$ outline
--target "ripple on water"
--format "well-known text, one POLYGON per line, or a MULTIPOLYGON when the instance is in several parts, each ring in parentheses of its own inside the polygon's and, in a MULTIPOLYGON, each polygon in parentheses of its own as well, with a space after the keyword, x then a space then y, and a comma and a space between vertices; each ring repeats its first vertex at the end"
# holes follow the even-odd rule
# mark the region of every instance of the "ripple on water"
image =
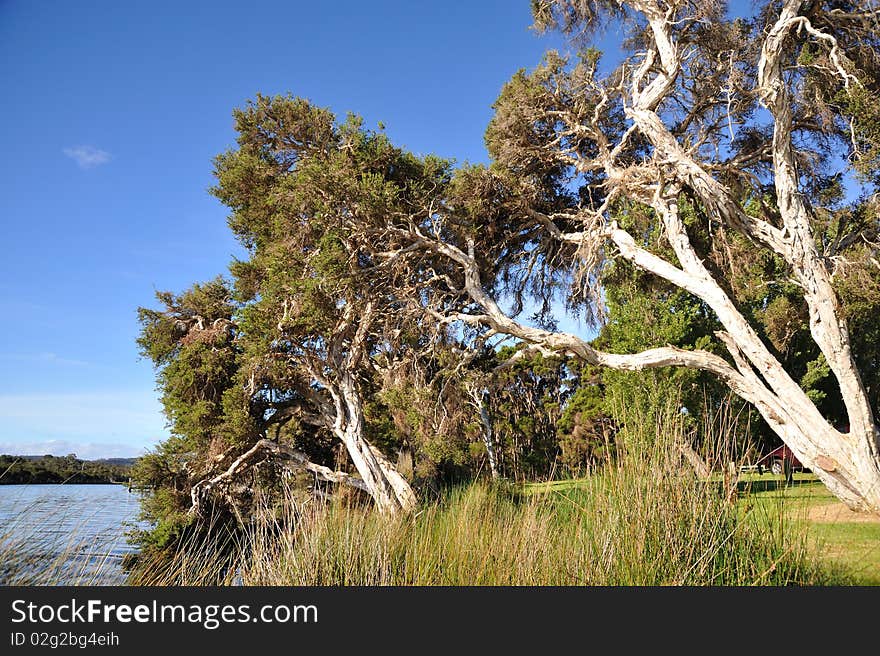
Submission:
POLYGON ((125 485, 57 485, 0 485, 0 582, 31 584, 124 584, 125 580, 121 565, 124 556, 136 550, 127 542, 126 533, 133 528, 145 526, 136 520, 140 507, 138 494, 129 492, 125 485))

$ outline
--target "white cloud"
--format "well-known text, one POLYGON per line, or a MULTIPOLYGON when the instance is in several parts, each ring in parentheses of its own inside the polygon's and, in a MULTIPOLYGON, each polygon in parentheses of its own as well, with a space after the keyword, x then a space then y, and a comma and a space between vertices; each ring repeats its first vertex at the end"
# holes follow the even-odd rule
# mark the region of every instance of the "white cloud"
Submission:
POLYGON ((11 453, 34 453, 29 449, 37 449, 36 453, 74 452, 81 456, 106 457, 127 448, 127 455, 137 455, 166 437, 165 420, 155 391, 137 390, 107 390, 82 393, 8 394, 0 395, 0 451, 11 453))
POLYGON ((88 145, 81 145, 70 148, 66 148, 62 151, 66 156, 74 160, 81 169, 90 169, 106 163, 110 161, 112 157, 110 153, 101 149, 88 145))
POLYGON ((67 440, 45 440, 43 441, 24 441, 20 442, 0 441, 0 454, 19 455, 47 455, 63 456, 75 453, 79 459, 91 460, 105 458, 124 458, 141 456, 145 452, 144 448, 137 448, 128 444, 110 443, 79 442, 67 440))

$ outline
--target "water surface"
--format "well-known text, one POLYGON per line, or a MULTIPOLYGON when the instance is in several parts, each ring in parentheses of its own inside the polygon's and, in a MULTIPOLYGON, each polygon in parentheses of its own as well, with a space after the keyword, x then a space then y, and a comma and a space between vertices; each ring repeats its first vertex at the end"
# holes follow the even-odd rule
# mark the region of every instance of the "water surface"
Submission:
POLYGON ((121 568, 122 557, 136 550, 126 541, 126 532, 138 526, 139 494, 129 491, 125 485, 99 484, 30 484, 26 485, 0 485, 0 583, 49 584, 124 584, 124 574, 121 568))

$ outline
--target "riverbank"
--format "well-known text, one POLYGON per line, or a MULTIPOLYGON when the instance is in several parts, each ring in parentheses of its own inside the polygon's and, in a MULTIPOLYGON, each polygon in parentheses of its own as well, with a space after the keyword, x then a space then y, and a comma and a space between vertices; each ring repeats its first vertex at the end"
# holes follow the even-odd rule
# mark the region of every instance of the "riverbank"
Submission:
POLYGON ((878 585, 880 522, 843 511, 821 484, 803 474, 791 486, 770 478, 742 481, 737 500, 715 493, 715 486, 696 486, 676 478, 657 479, 619 471, 586 479, 520 487, 477 483, 449 490, 438 498, 424 501, 415 514, 390 520, 369 507, 343 503, 303 504, 293 496, 254 519, 253 532, 239 534, 224 556, 219 539, 208 545, 184 544, 173 560, 152 566, 146 562, 140 579, 129 580, 123 571, 123 561, 137 554, 125 537, 139 508, 138 497, 119 486, 24 485, 0 490, 0 583, 34 585, 203 585, 207 584, 292 585, 878 585))
POLYGON ((0 485, 39 484, 103 484, 128 483, 131 468, 136 459, 113 459, 83 460, 76 458, 73 454, 66 456, 55 456, 49 455, 37 456, 0 454, 0 485))
POLYGON ((758 509, 750 493, 740 500, 715 485, 696 484, 693 477, 662 462, 648 460, 621 467, 612 467, 581 481, 531 488, 478 482, 445 491, 439 498, 424 501, 413 514, 390 519, 370 507, 337 500, 326 503, 298 503, 292 494, 268 503, 241 534, 221 549, 230 531, 205 529, 202 540, 189 539, 153 562, 144 557, 136 585, 198 585, 235 584, 273 586, 470 586, 661 586, 789 586, 850 585, 858 583, 853 571, 839 563, 818 558, 806 525, 788 520, 788 507, 768 501, 758 509))

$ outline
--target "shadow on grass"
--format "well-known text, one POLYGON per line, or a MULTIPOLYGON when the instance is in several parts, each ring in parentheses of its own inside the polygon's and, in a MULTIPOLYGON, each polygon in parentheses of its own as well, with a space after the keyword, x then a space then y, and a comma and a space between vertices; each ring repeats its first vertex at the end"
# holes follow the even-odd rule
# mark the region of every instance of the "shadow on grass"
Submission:
POLYGON ((781 478, 773 478, 771 479, 745 480, 741 480, 737 482, 737 492, 740 494, 751 493, 770 492, 814 484, 815 481, 809 480, 797 480, 787 481, 781 478))

